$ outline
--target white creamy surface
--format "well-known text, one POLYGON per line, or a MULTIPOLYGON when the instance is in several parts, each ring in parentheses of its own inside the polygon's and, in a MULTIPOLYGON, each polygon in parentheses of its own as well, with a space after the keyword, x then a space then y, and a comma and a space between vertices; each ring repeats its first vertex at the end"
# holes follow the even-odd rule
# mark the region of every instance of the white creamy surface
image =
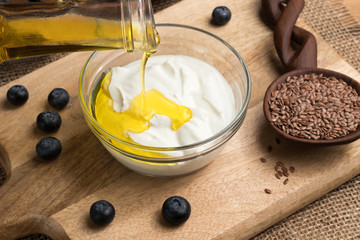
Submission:
MULTIPOLYGON (((186 106, 191 109, 193 115, 189 122, 185 123, 179 130, 175 131, 171 130, 171 119, 165 116, 159 115, 155 115, 150 121, 151 125, 149 129, 141 133, 127 132, 135 142, 144 145, 158 147, 174 147, 187 145, 204 140, 216 134, 229 124, 234 117, 235 113, 235 106, 233 93, 229 85, 222 75, 212 66, 198 59, 181 55, 162 55, 151 57, 146 65, 145 76, 145 90, 155 89, 162 93, 165 97, 180 105, 186 106)), ((117 67, 112 69, 112 78, 109 87, 109 91, 114 103, 113 107, 115 111, 120 112, 127 110, 132 99, 141 93, 140 84, 140 60, 123 67, 117 67)))

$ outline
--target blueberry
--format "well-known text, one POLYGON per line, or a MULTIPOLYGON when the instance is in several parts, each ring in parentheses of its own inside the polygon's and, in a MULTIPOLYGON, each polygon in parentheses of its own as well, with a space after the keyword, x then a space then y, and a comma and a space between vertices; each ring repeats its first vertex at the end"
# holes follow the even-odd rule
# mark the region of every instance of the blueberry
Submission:
POLYGON ((115 215, 115 209, 113 205, 109 202, 105 200, 101 200, 92 204, 92 205, 90 209, 90 217, 93 222, 97 225, 103 226, 109 224, 114 219, 115 215))
POLYGON ((48 110, 41 113, 37 116, 37 118, 36 122, 39 129, 46 132, 53 132, 59 129, 62 123, 62 120, 59 114, 56 112, 52 110, 48 110))
POLYGON ((53 137, 44 137, 37 143, 36 147, 36 151, 38 155, 41 159, 48 160, 53 160, 57 158, 60 154, 62 150, 62 147, 61 142, 57 139, 53 137))
POLYGON ((214 9, 212 13, 212 19, 214 24, 219 25, 223 25, 227 23, 231 18, 231 11, 225 6, 219 6, 214 9))
POLYGON ((7 100, 11 103, 15 105, 21 105, 25 103, 28 99, 29 95, 27 90, 24 86, 20 85, 15 85, 8 89, 7 94, 7 100))
POLYGON ((162 210, 162 215, 165 220, 170 223, 175 225, 179 225, 185 222, 189 217, 191 212, 191 208, 189 203, 185 198, 177 196, 173 196, 169 198, 163 203, 162 210))
POLYGON ((48 101, 51 106, 57 109, 62 109, 68 104, 69 100, 69 95, 67 91, 65 89, 61 88, 55 88, 49 93, 48 97, 48 101))

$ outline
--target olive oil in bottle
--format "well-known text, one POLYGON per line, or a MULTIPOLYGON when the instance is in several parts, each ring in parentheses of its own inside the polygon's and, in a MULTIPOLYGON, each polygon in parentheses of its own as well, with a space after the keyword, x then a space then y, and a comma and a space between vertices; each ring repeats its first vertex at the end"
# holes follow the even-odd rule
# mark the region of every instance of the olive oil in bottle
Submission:
POLYGON ((91 50, 124 49, 130 52, 136 49, 141 49, 145 51, 154 51, 159 42, 158 32, 156 32, 150 0, 120 0, 116 1, 110 0, 102 1, 88 0, 66 1, 49 1, 30 3, 23 3, 10 0, 10 2, 0 4, 0 63, 7 60, 52 53, 84 51, 91 50))

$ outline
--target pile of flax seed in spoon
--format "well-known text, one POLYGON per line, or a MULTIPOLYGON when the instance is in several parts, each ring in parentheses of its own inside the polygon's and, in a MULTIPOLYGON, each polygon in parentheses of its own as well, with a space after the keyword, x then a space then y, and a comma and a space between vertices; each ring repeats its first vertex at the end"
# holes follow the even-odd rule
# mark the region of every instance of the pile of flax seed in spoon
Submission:
POLYGON ((342 80, 334 77, 326 77, 321 74, 306 74, 295 77, 288 77, 285 83, 279 84, 276 91, 272 92, 270 100, 268 102, 271 113, 271 120, 273 124, 287 134, 297 137, 308 139, 333 139, 347 135, 357 129, 360 121, 360 98, 354 88, 350 86, 342 80))

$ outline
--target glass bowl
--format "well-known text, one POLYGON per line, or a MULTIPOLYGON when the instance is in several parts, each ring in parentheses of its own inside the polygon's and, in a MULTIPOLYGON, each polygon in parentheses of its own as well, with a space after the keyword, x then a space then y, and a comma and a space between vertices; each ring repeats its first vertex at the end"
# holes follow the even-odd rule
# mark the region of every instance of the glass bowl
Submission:
POLYGON ((224 77, 228 82, 234 95, 236 112, 233 120, 219 132, 215 135, 202 141, 189 145, 178 147, 151 147, 127 142, 115 137, 109 132, 105 131, 92 115, 91 103, 93 91, 106 71, 113 67, 126 65, 134 61, 141 59, 143 52, 138 50, 131 53, 121 50, 115 50, 94 52, 87 61, 81 73, 79 85, 79 96, 81 105, 87 124, 95 135, 114 158, 133 171, 146 175, 155 176, 177 176, 190 173, 203 167, 210 163, 224 146, 227 141, 235 134, 243 123, 248 106, 251 90, 251 82, 248 70, 241 56, 227 43, 218 37, 203 30, 188 26, 172 24, 160 24, 156 26, 161 40, 155 55, 185 55, 202 60, 215 67, 224 77))

